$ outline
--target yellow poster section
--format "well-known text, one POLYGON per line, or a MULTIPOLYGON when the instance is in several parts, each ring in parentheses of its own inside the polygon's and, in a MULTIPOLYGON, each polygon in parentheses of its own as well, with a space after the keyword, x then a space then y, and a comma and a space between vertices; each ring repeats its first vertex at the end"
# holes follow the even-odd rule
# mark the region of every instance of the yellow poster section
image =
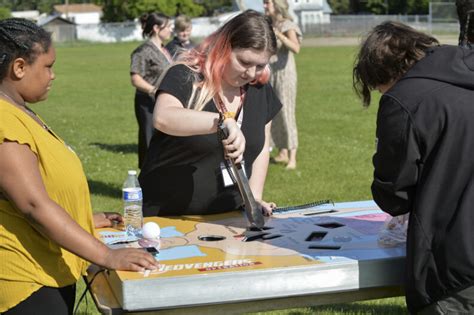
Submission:
MULTIPOLYGON (((284 267, 294 267, 321 264, 322 262, 305 257, 290 249, 283 249, 275 247, 268 243, 260 241, 246 242, 242 241, 245 226, 241 226, 245 221, 241 213, 233 212, 224 214, 205 216, 155 217, 145 218, 145 222, 156 222, 162 230, 168 227, 173 227, 183 235, 176 237, 165 237, 160 239, 160 251, 185 247, 198 248, 201 255, 187 258, 161 261, 159 270, 140 272, 113 271, 121 281, 150 279, 172 277, 212 274, 228 272, 232 273, 284 267), (217 241, 201 241, 198 236, 224 236, 225 240, 217 241)), ((136 241, 125 246, 127 247, 140 247, 136 241)), ((108 228, 95 231, 119 231, 108 228)), ((100 239, 100 233, 96 234, 100 239)))

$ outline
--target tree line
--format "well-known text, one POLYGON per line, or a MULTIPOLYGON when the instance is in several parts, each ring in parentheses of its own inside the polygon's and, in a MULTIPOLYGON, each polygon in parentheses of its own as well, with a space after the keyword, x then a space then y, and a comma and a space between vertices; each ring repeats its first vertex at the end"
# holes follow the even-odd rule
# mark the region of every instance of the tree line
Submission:
POLYGON ((79 0, 0 0, 0 19, 5 18, 10 16, 12 11, 37 10, 41 13, 53 13, 53 5, 62 4, 66 1, 70 4, 79 3, 92 3, 102 6, 103 10, 102 22, 120 22, 133 20, 142 14, 148 12, 160 12, 170 16, 175 16, 181 14, 185 14, 191 17, 206 16, 211 16, 221 12, 230 11, 232 8, 232 0, 134 0, 91 0, 89 1, 79 0))
MULTIPOLYGON (((205 16, 209 16, 232 10, 232 0, 88 0, 0 0, 0 18, 10 17, 10 11, 37 10, 43 13, 52 13, 54 4, 62 4, 66 1, 71 4, 76 3, 93 3, 103 7, 103 22, 120 22, 133 20, 146 12, 158 11, 170 16, 175 16, 181 14, 185 14, 191 17, 205 16)), ((327 0, 334 14, 418 14, 425 15, 429 13, 429 6, 430 0, 327 0)), ((453 2, 456 0, 434 0, 437 2, 453 2)))
POLYGON ((432 1, 428 0, 327 0, 333 10, 333 14, 407 14, 411 15, 412 14, 425 15, 429 13, 429 2, 455 2, 455 0, 436 0, 432 1))

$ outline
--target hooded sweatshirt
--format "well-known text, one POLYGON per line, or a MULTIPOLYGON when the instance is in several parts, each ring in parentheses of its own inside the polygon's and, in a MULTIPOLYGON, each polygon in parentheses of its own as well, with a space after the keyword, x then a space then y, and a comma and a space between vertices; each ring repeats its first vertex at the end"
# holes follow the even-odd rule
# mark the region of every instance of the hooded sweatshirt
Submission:
POLYGON ((377 150, 373 158, 374 169, 374 180, 372 184, 372 193, 375 201, 383 210, 394 216, 410 212, 407 242, 406 277, 406 298, 409 311, 415 313, 424 307, 474 284, 474 50, 453 46, 442 46, 430 49, 425 57, 417 63, 390 89, 381 98, 377 118, 377 150))

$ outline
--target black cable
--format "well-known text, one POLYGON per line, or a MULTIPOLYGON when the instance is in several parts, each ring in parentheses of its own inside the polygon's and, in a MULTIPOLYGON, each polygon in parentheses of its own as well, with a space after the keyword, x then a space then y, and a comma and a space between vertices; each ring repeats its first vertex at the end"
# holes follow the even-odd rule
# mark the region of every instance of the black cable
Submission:
MULTIPOLYGON (((76 305, 76 307, 73 313, 74 315, 77 314, 77 313, 79 306, 86 295, 87 292, 90 291, 92 284, 96 277, 102 272, 106 271, 108 269, 100 269, 94 274, 90 281, 91 282, 88 282, 86 276, 84 276, 85 284, 86 282, 86 287, 84 291, 76 305)), ((86 308, 88 305, 88 304, 86 304, 86 308)), ((86 298, 86 303, 87 303, 87 299, 86 298)))

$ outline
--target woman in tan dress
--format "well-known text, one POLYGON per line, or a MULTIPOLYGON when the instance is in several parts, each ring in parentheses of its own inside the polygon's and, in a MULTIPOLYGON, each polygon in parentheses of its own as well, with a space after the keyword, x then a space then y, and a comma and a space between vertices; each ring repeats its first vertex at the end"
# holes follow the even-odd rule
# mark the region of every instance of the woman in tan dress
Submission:
POLYGON ((275 147, 279 149, 278 155, 274 158, 276 162, 286 163, 286 169, 296 169, 296 154, 298 143, 297 130, 295 112, 296 102, 297 80, 296 66, 294 58, 294 54, 299 53, 302 37, 302 33, 299 27, 293 22, 291 17, 288 12, 288 4, 286 0, 263 0, 265 12, 271 18, 278 45, 277 55, 273 57, 270 64, 272 73, 270 82, 283 105, 282 110, 274 119, 272 127, 272 136, 275 147))

